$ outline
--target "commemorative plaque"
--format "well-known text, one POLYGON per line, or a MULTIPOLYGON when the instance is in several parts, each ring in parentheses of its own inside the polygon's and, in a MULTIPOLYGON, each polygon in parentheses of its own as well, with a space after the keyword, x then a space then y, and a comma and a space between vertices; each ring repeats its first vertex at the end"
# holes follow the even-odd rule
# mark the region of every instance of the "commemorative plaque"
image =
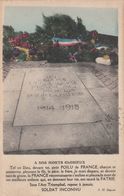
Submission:
POLYGON ((83 123, 94 122, 102 119, 102 114, 98 106, 88 90, 71 69, 61 68, 44 68, 46 69, 32 70, 28 71, 24 79, 22 89, 20 95, 19 101, 14 121, 14 126, 35 125, 59 124, 83 123))

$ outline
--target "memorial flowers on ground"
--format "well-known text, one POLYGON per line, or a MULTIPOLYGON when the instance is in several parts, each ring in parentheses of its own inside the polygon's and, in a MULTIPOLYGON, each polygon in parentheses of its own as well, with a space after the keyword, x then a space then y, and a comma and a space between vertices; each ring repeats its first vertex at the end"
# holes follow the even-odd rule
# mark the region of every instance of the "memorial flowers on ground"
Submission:
POLYGON ((36 29, 34 33, 22 32, 17 32, 10 26, 4 26, 3 37, 3 61, 37 61, 46 60, 49 62, 85 62, 83 61, 90 62, 95 62, 101 64, 109 65, 118 63, 117 42, 113 45, 113 41, 109 40, 109 36, 105 38, 95 30, 89 32, 84 25, 82 19, 78 17, 76 21, 71 18, 70 16, 61 14, 55 14, 55 15, 47 17, 43 14, 44 23, 42 27, 36 25, 36 29))

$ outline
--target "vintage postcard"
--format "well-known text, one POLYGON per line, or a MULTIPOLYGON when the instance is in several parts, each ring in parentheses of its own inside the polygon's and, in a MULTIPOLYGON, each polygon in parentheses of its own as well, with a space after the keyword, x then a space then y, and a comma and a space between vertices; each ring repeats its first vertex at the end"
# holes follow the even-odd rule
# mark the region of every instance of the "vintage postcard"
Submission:
POLYGON ((124 5, 123 1, 110 0, 96 1, 86 0, 68 1, 70 2, 53 0, 49 1, 24 1, 5 0, 1 2, 1 42, 1 92, 0 96, 1 102, 0 108, 1 114, 1 161, 2 165, 1 176, 1 195, 6 196, 10 195, 17 196, 24 196, 28 195, 35 196, 57 194, 66 195, 89 195, 122 196, 124 192, 122 184, 124 179, 124 172, 123 161, 124 147, 123 143, 124 135, 124 128, 123 123, 124 113, 123 100, 124 96, 123 75, 124 70, 123 65, 124 59, 123 54, 124 50, 123 39, 124 30, 123 26, 124 10, 124 5))

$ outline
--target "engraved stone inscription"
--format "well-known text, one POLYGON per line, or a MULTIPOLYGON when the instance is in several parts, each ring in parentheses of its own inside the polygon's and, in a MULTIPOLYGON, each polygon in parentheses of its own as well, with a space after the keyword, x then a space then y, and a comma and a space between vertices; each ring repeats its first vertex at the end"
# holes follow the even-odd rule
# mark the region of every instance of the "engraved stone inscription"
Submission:
POLYGON ((72 123, 93 122, 102 119, 102 114, 99 108, 94 100, 88 91, 83 84, 76 75, 71 69, 63 68, 43 68, 45 69, 31 70, 26 73, 26 74, 21 93, 20 98, 15 117, 14 124, 15 126, 24 125, 35 125, 56 124, 67 124, 72 123))

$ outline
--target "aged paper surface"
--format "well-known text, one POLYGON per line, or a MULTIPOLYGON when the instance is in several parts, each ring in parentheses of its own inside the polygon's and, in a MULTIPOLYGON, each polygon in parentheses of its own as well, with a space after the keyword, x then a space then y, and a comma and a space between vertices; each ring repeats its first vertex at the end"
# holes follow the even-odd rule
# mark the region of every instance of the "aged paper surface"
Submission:
MULTIPOLYGON (((29 195, 33 196, 48 195, 80 195, 84 194, 88 196, 95 195, 122 196, 124 193, 123 183, 124 179, 124 168, 123 164, 124 146, 124 107, 123 103, 124 97, 124 76, 123 78, 124 69, 123 65, 124 61, 124 41, 124 4, 123 0, 100 0, 82 0, 59 1, 55 0, 33 1, 34 0, 24 1, 4 0, 0 2, 1 19, 0 17, 1 29, 1 52, 0 87, 1 91, 0 102, 0 136, 1 140, 0 157, 1 166, 0 179, 0 190, 1 196, 22 196, 29 195), (44 61, 38 66, 39 61, 29 62, 25 67, 22 61, 16 69, 11 62, 11 68, 6 78, 3 83, 4 69, 5 63, 2 58, 3 48, 2 35, 3 37, 3 26, 8 7, 13 7, 25 9, 31 7, 32 15, 36 13, 36 8, 45 8, 46 11, 56 7, 57 12, 63 13, 64 9, 69 11, 73 9, 92 12, 92 9, 96 9, 96 19, 94 23, 101 20, 101 26, 107 29, 105 20, 103 15, 103 20, 97 16, 97 12, 101 9, 111 9, 116 10, 118 23, 118 52, 119 56, 118 71, 118 85, 117 89, 112 86, 106 89, 103 83, 110 79, 115 82, 115 76, 111 70, 107 71, 105 69, 101 71, 97 66, 92 65, 92 69, 89 68, 87 63, 82 67, 75 68, 73 63, 66 67, 60 62, 61 67, 57 67, 55 63, 51 66, 44 61), (99 70, 94 75, 94 68, 99 70), (104 111, 109 113, 104 116, 104 111), (118 100, 117 97, 116 90, 118 91, 118 100), (33 66, 30 68, 31 62, 33 66)), ((24 20, 20 19, 17 23, 24 23, 24 20)))

